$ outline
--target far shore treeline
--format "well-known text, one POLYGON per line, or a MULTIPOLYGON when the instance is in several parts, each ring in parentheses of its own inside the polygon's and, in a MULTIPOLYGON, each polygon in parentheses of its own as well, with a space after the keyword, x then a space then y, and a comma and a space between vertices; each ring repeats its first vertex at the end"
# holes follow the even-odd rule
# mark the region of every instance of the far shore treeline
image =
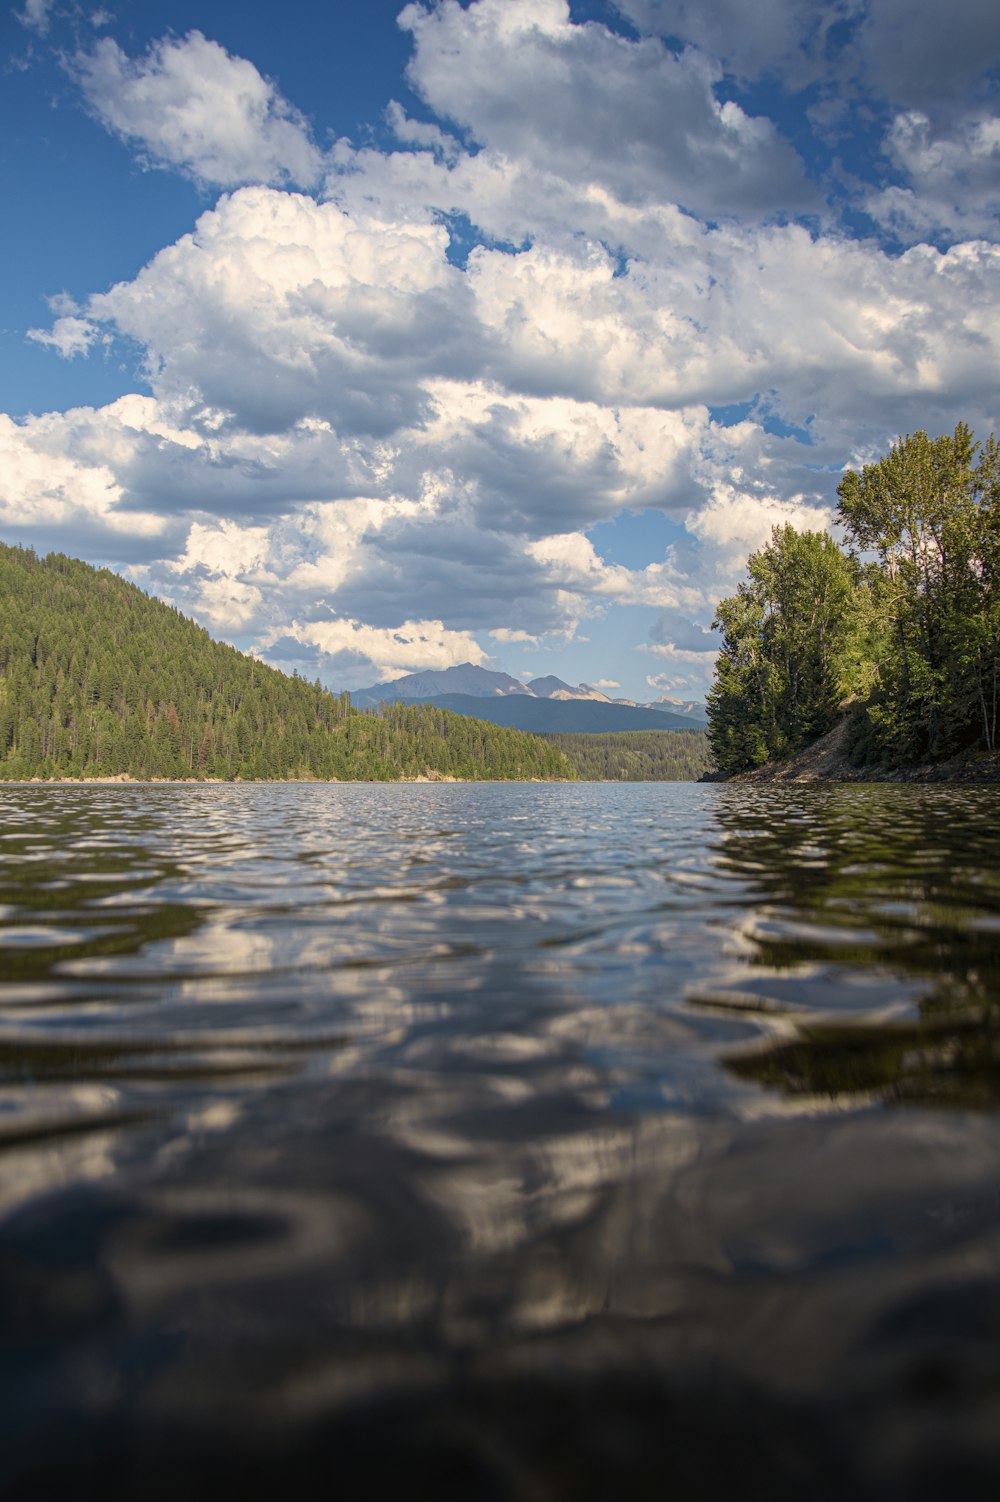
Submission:
POLYGON ((962 423, 953 434, 931 439, 923 430, 900 439, 886 457, 845 474, 838 491, 844 548, 823 532, 797 532, 790 526, 775 528, 769 543, 748 560, 748 579, 718 607, 714 626, 722 632, 722 648, 708 702, 709 742, 721 772, 740 772, 792 754, 832 727, 848 703, 846 750, 854 764, 890 767, 942 759, 960 752, 996 751, 1000 705, 1000 450, 993 436, 980 445, 962 423))
POLYGON ((349 701, 297 676, 290 677, 216 641, 191 620, 112 573, 54 553, 40 559, 30 550, 0 544, 0 779, 127 775, 136 778, 189 778, 394 780, 408 777, 441 776, 484 780, 574 778, 574 771, 558 749, 527 733, 463 717, 432 707, 385 705, 376 712, 358 712, 349 701))
POLYGON ((545 739, 562 751, 573 766, 578 778, 583 780, 640 782, 655 781, 696 781, 713 769, 713 762, 705 732, 695 729, 681 731, 663 730, 621 731, 597 733, 575 732, 547 733, 545 739))

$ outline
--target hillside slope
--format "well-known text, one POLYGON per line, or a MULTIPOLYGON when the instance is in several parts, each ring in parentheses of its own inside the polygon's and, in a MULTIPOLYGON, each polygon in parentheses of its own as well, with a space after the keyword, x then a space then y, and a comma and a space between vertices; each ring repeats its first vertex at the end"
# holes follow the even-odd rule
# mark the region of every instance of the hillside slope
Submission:
POLYGON ((529 735, 428 708, 395 705, 370 714, 352 709, 347 695, 337 697, 297 676, 291 678, 216 641, 191 620, 112 573, 60 555, 38 559, 32 551, 0 545, 0 779, 126 775, 139 778, 394 779, 431 775, 484 780, 573 777, 572 769, 556 749, 529 735))
POLYGON ((510 726, 539 735, 562 733, 597 733, 617 731, 671 730, 695 732, 704 727, 684 717, 661 710, 634 708, 589 700, 545 699, 516 695, 485 699, 458 694, 436 695, 425 702, 461 715, 473 715, 500 725, 510 726))

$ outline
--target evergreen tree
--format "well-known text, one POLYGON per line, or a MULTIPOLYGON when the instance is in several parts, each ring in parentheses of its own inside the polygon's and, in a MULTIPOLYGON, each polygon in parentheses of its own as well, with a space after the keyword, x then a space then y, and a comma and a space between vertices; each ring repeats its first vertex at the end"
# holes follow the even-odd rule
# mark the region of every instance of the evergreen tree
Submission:
POLYGON ((32 551, 0 545, 0 778, 127 775, 145 778, 214 777, 235 778, 388 779, 432 775, 483 778, 572 778, 572 767, 557 749, 527 733, 410 706, 391 706, 377 718, 354 710, 347 695, 336 697, 294 675, 290 678, 211 639, 203 629, 113 574, 56 554, 39 560, 32 551))
POLYGON ((713 763, 705 733, 697 730, 686 731, 651 730, 601 733, 549 733, 545 738, 562 751, 573 766, 578 777, 586 780, 637 781, 695 781, 712 769, 713 763))

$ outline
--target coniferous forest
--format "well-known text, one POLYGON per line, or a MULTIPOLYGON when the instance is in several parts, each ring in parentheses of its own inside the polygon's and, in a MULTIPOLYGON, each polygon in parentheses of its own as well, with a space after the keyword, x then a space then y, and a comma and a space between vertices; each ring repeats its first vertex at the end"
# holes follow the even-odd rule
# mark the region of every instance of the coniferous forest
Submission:
POLYGON ((112 573, 54 553, 40 560, 31 550, 0 545, 0 779, 127 775, 135 778, 312 779, 387 780, 432 775, 483 780, 573 778, 573 770, 559 750, 532 735, 427 707, 384 705, 376 713, 353 710, 346 695, 338 697, 298 676, 290 677, 216 641, 191 620, 112 573))
POLYGON ((566 755, 580 780, 643 782, 648 781, 696 781, 714 766, 706 735, 702 730, 683 731, 652 730, 597 733, 550 733, 545 738, 566 755))
POLYGON ((900 439, 886 457, 845 475, 838 489, 838 516, 846 543, 841 547, 827 534, 776 527, 768 544, 748 559, 746 582, 719 604, 714 624, 722 633, 722 648, 708 702, 709 740, 720 771, 737 772, 788 756, 831 728, 848 705, 846 748, 854 764, 892 767, 942 760, 958 753, 997 752, 1000 723, 1000 447, 992 435, 981 445, 963 423, 951 434, 932 439, 923 430, 900 439))

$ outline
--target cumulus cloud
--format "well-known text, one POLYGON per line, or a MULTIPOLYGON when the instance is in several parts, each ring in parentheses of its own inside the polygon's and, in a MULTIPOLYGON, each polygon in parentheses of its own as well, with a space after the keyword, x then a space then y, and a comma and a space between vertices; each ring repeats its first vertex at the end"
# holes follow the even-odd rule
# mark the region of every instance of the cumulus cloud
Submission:
POLYGON ((616 9, 644 35, 667 38, 675 44, 691 43, 738 76, 750 80, 770 75, 786 88, 797 89, 816 80, 842 85, 862 81, 871 93, 901 105, 924 107, 958 99, 996 65, 1000 46, 1000 14, 992 0, 958 0, 944 8, 935 0, 787 0, 759 0, 751 9, 739 0, 714 0, 710 6, 699 0, 614 0, 616 9))
POLYGON ((216 410, 227 423, 258 433, 277 433, 305 418, 328 420, 342 433, 383 434, 416 421, 423 415, 422 377, 467 369, 477 342, 471 294, 462 274, 446 260, 447 231, 427 213, 404 222, 348 215, 332 202, 320 204, 305 196, 254 186, 225 197, 200 219, 194 232, 158 254, 135 279, 89 301, 88 317, 110 325, 145 348, 149 378, 159 396, 216 410))
POLYGON ((149 165, 179 168, 201 183, 226 187, 242 183, 296 183, 307 186, 318 180, 322 157, 310 138, 306 121, 249 60, 234 56, 196 30, 180 39, 166 38, 155 43, 143 58, 129 58, 112 38, 104 37, 88 52, 77 52, 69 65, 93 114, 106 128, 134 146, 149 165))
MULTIPOLYGON (((747 553, 781 520, 820 524, 849 444, 869 437, 876 449, 909 425, 914 402, 948 420, 960 399, 978 427, 983 395, 994 396, 998 334, 975 310, 997 297, 1000 251, 982 244, 889 257, 872 245, 817 239, 796 226, 698 231, 698 261, 683 238, 619 265, 600 244, 479 249, 463 270, 447 260, 447 231, 428 210, 394 222, 377 202, 358 211, 263 187, 229 195, 136 277, 65 315, 145 345, 153 394, 47 419, 47 445, 70 468, 62 496, 86 497, 92 525, 124 536, 136 516, 159 516, 177 542, 157 576, 183 607, 257 639, 324 598, 341 618, 382 631, 439 618, 459 633, 502 631, 512 619, 532 638, 567 636, 585 619, 624 603, 703 616, 734 583, 747 553), (689 542, 639 570, 604 562, 585 534, 594 523, 653 505, 685 523, 689 542), (765 432, 759 415, 728 425, 710 419, 707 399, 747 400, 763 391, 757 406, 808 427, 808 443, 765 432), (436 330, 426 299, 447 310, 436 330), (437 337, 415 337, 421 319, 437 337), (227 608, 223 579, 235 581, 227 608)), ((20 506, 53 517, 50 473, 36 463, 21 468, 20 506)), ((363 655, 366 638, 355 631, 337 650, 338 672, 357 666, 352 687, 389 659, 363 655)), ((12 424, 21 446, 32 451, 38 429, 12 424)), ((427 633, 410 637, 410 651, 434 652, 427 633)))
POLYGON ((397 100, 391 100, 385 111, 386 122, 399 142, 437 153, 449 162, 456 161, 461 147, 455 137, 446 133, 436 124, 410 118, 397 100))
POLYGON ((352 620, 340 618, 326 621, 294 622, 288 632, 295 639, 315 646, 335 664, 339 662, 373 664, 382 679, 392 679, 420 669, 443 669, 463 662, 482 663, 486 654, 473 637, 466 633, 447 629, 441 620, 406 621, 394 628, 377 628, 352 620))
POLYGON ((712 90, 720 71, 695 51, 677 58, 655 38, 632 42, 595 23, 573 25, 566 0, 478 0, 466 10, 454 0, 445 0, 428 11, 417 3, 405 6, 398 23, 413 35, 415 50, 408 72, 411 84, 437 113, 456 122, 478 141, 508 158, 531 162, 541 169, 605 185, 626 202, 673 201, 710 216, 804 207, 814 200, 799 159, 767 118, 749 116, 734 102, 719 103, 712 90))
POLYGON ((219 578, 208 578, 200 581, 190 598, 191 608, 199 620, 205 620, 218 631, 237 633, 244 629, 257 617, 263 598, 260 589, 243 581, 219 578))
POLYGON ((749 79, 780 73, 783 83, 799 88, 822 72, 830 28, 858 13, 860 0, 829 0, 818 6, 815 0, 759 0, 750 8, 741 0, 714 0, 710 6, 699 0, 615 0, 616 9, 644 34, 692 44, 723 63, 728 71, 749 79))
POLYGON ((269 528, 256 526, 242 526, 229 519, 211 523, 194 522, 190 528, 184 553, 167 565, 172 571, 182 574, 195 569, 204 569, 211 575, 231 578, 264 567, 269 545, 269 528))
MULTIPOLYGON (((442 125, 387 107, 392 150, 341 142, 322 160, 303 122, 257 69, 194 32, 132 61, 110 40, 75 63, 93 110, 151 160, 230 188, 194 227, 130 278, 83 301, 55 300, 52 326, 30 337, 68 359, 123 336, 142 351, 149 394, 0 425, 0 521, 7 535, 70 538, 85 557, 116 563, 214 628, 340 686, 470 660, 519 644, 541 652, 624 606, 644 612, 660 688, 703 690, 716 644, 707 629, 714 605, 777 523, 825 526, 844 461, 872 457, 916 425, 942 432, 961 416, 985 432, 998 421, 1000 249, 979 239, 941 249, 919 244, 903 253, 767 216, 805 202, 801 165, 771 124, 724 103, 727 73, 754 79, 778 67, 789 86, 836 68, 831 18, 850 21, 839 47, 876 51, 887 0, 810 7, 802 0, 766 0, 755 12, 669 0, 621 0, 644 40, 572 21, 565 0, 446 0, 432 9, 410 4, 400 18, 414 45, 411 81, 442 125), (601 521, 654 508, 668 513, 683 536, 640 567, 605 559, 589 535, 601 521)), ((954 115, 907 99, 901 82, 885 149, 892 180, 868 196, 870 210, 915 236, 940 221, 957 233, 984 223, 996 199, 996 119, 976 102, 954 115)))
MULTIPOLYGON (((585 499, 595 482, 603 495, 638 505, 636 479, 645 467, 647 504, 660 504, 689 488, 693 406, 752 400, 760 391, 774 393, 774 409, 789 422, 867 423, 878 410, 881 427, 898 428, 917 399, 929 416, 965 401, 978 417, 1000 353, 1000 333, 976 311, 1000 292, 1000 250, 970 243, 941 252, 922 245, 897 258, 870 244, 814 236, 798 225, 700 230, 694 245, 665 235, 657 256, 636 256, 620 267, 602 246, 580 239, 573 247, 480 248, 462 271, 447 259, 448 232, 427 210, 396 220, 371 203, 367 214, 267 188, 247 188, 225 198, 199 221, 196 231, 158 254, 137 277, 91 299, 77 316, 143 345, 154 393, 220 434, 288 435, 299 424, 325 425, 343 441, 388 442, 404 432, 447 436, 448 453, 474 476, 528 464, 516 481, 534 510, 559 510, 572 487, 585 499), (532 471, 534 453, 548 477, 532 471)), ((359 492, 364 462, 348 447, 359 492)))
POLYGON ((869 196, 866 206, 874 218, 892 228, 901 238, 910 240, 956 234, 996 236, 1000 211, 1000 117, 993 114, 969 115, 954 122, 948 129, 935 129, 927 113, 910 111, 896 116, 886 138, 886 152, 906 176, 909 186, 891 186, 869 196))
POLYGON ((0 523, 6 535, 31 533, 43 536, 48 530, 59 543, 67 533, 102 537, 109 542, 114 535, 162 541, 169 526, 152 505, 128 510, 122 507, 123 490, 117 470, 114 429, 119 425, 109 409, 79 408, 64 414, 52 413, 18 422, 0 413, 0 523))

